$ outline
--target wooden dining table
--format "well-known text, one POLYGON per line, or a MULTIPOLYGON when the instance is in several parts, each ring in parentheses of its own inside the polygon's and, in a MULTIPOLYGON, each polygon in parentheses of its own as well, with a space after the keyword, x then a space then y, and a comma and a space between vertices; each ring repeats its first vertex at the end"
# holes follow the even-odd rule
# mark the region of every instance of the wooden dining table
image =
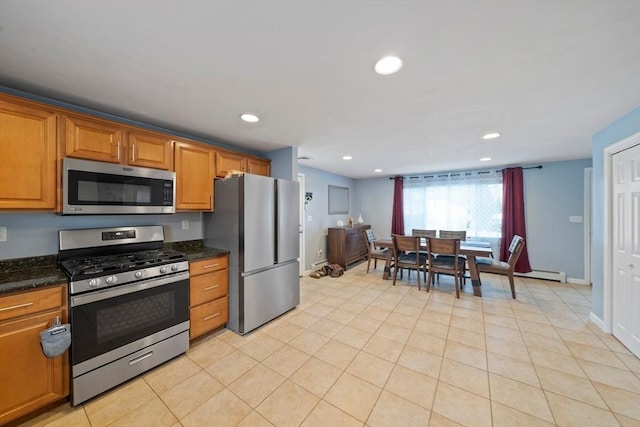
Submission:
MULTIPOLYGON (((475 256, 486 257, 493 257, 492 249, 490 247, 480 246, 476 243, 467 244, 463 241, 460 246, 460 255, 466 256, 470 274, 474 295, 480 297, 482 296, 481 291, 481 284, 478 270, 476 266, 475 256)), ((391 239, 377 239, 373 242, 375 247, 388 248, 383 276, 383 279, 389 279, 392 261, 393 243, 391 239)), ((421 243, 420 249, 423 251, 427 251, 426 243, 421 243)))

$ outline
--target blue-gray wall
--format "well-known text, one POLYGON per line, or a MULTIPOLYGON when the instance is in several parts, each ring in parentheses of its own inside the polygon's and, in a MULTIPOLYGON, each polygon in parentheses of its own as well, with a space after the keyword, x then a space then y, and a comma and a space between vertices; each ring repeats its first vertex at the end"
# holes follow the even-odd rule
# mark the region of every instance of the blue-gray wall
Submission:
MULTIPOLYGON (((584 169, 591 166, 591 160, 581 160, 545 163, 542 169, 530 169, 524 171, 524 192, 525 200, 528 252, 532 268, 538 270, 566 272, 569 279, 584 280, 584 248, 583 223, 569 223, 569 216, 584 216, 584 169)), ((365 219, 379 236, 389 236, 391 232, 391 223, 393 192, 393 181, 386 178, 364 179, 355 181, 356 195, 356 203, 354 210, 362 213, 365 219)))
POLYGON ((604 315, 603 300, 603 293, 604 273, 603 269, 604 251, 604 231, 605 227, 604 218, 605 207, 604 192, 604 149, 609 146, 640 131, 640 107, 638 107, 597 133, 593 137, 593 187, 592 198, 593 202, 592 217, 592 281, 593 285, 592 298, 592 313, 602 320, 604 315))
POLYGON ((297 181, 298 172, 297 157, 298 147, 287 147, 282 149, 269 152, 262 154, 271 160, 271 176, 275 178, 297 181))
POLYGON ((202 213, 181 213, 170 215, 117 215, 105 216, 101 215, 91 216, 61 216, 50 213, 0 213, 0 225, 8 228, 8 242, 0 242, 0 260, 45 255, 55 255, 58 251, 58 231, 65 229, 100 228, 107 227, 149 225, 164 225, 165 241, 171 242, 202 239, 202 213), (188 230, 182 230, 182 220, 188 220, 188 230))
MULTIPOLYGON (((312 264, 327 259, 326 244, 327 228, 335 226, 340 218, 346 225, 349 215, 356 219, 360 213, 355 209, 355 181, 349 178, 309 167, 299 166, 298 172, 305 175, 305 192, 313 193, 313 199, 306 205, 305 214, 305 270, 309 270, 312 264), (328 215, 328 188, 329 184, 349 188, 349 196, 350 214, 338 215, 328 215), (322 254, 318 256, 318 250, 322 250, 322 254)), ((365 223, 369 223, 367 218, 363 214, 365 223)))
POLYGON ((524 186, 527 239, 527 248, 532 269, 567 272, 567 278, 576 279, 584 279, 584 223, 569 222, 569 216, 584 216, 584 170, 591 166, 591 159, 545 163, 542 169, 532 169, 524 170, 524 186))

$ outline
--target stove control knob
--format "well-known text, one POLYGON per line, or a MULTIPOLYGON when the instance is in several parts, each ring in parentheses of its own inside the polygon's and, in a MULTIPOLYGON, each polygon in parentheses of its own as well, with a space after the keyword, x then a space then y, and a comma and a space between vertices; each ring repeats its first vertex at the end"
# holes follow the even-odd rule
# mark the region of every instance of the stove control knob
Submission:
POLYGON ((116 283, 117 281, 117 277, 115 276, 110 276, 105 279, 107 280, 105 280, 108 285, 112 285, 116 283))
POLYGON ((101 285, 101 279, 99 278, 95 278, 97 279, 91 279, 89 282, 89 287, 93 288, 97 287, 101 285))
POLYGON ((144 272, 142 271, 138 271, 135 273, 135 277, 138 278, 138 279, 143 277, 144 276, 144 272))
POLYGON ((168 272, 168 267, 164 266, 162 268, 161 266, 159 270, 161 274, 162 272, 163 274, 168 272))
POLYGON ((175 264, 171 266, 171 270, 173 271, 177 271, 178 270, 178 266, 179 265, 175 264))

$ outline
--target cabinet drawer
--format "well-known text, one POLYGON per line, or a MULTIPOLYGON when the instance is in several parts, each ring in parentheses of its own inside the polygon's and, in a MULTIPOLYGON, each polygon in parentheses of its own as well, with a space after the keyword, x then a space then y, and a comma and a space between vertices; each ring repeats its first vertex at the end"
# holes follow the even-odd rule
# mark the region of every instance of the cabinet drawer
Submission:
POLYGON ((191 262, 189 267, 190 275, 193 276, 207 273, 218 270, 227 269, 228 265, 228 259, 227 255, 222 257, 212 258, 196 261, 191 262))
POLYGON ((190 309, 190 339, 194 338, 223 325, 227 323, 228 319, 228 299, 226 296, 217 300, 195 307, 190 309))
POLYGON ((227 295, 228 291, 228 269, 226 269, 202 275, 190 277, 190 304, 192 307, 227 295))
POLYGON ((60 285, 55 287, 47 288, 40 290, 26 292, 18 294, 0 297, 0 320, 4 320, 17 317, 50 309, 59 308, 65 305, 63 298, 63 289, 60 285))

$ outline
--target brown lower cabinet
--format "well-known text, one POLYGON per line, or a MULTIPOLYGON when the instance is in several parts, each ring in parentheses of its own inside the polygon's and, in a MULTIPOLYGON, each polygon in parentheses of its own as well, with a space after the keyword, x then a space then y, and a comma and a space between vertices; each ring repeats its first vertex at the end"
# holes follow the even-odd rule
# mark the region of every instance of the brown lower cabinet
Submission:
POLYGON ((40 332, 50 327, 58 315, 63 323, 67 321, 66 284, 21 293, 11 294, 0 297, 0 425, 20 417, 68 396, 69 392, 69 381, 68 352, 54 358, 48 358, 43 354, 40 342, 40 332))
POLYGON ((228 321, 228 255, 220 257, 210 258, 191 262, 189 267, 190 273, 190 338, 192 339, 225 325, 228 321))

